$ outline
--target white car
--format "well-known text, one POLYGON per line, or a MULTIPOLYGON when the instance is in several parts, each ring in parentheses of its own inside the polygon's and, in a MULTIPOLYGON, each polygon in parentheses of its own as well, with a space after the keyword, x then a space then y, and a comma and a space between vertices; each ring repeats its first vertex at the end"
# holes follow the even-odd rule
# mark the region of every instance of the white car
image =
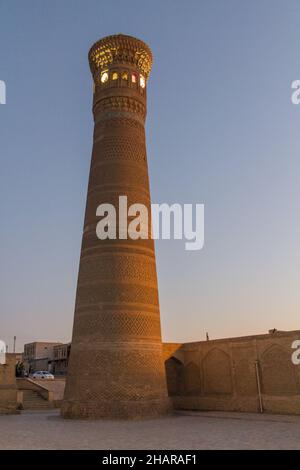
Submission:
POLYGON ((47 379, 54 380, 54 375, 46 371, 36 371, 32 376, 33 379, 47 379))

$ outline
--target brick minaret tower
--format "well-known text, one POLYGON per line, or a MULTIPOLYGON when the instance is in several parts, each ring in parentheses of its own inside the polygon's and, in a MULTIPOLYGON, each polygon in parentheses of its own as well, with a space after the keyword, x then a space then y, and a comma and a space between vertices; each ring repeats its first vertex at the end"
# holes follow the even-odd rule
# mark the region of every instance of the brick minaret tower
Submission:
POLYGON ((70 418, 118 418, 133 419, 160 416, 169 410, 162 351, 159 305, 154 245, 152 239, 133 239, 98 240, 95 227, 100 218, 96 216, 96 208, 103 203, 109 203, 118 208, 119 196, 127 195, 129 206, 134 203, 142 203, 150 209, 150 198, 145 140, 146 96, 147 80, 152 66, 152 53, 145 43, 132 37, 120 34, 104 38, 93 45, 89 53, 89 61, 94 83, 93 113, 95 122, 93 147, 87 199, 76 299, 72 344, 66 388, 62 411, 62 416, 70 418))

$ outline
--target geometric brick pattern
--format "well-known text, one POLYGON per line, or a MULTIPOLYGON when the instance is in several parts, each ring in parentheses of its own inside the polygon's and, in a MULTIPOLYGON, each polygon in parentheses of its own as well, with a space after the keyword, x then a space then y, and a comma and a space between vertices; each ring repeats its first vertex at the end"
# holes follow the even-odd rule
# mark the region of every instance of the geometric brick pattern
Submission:
POLYGON ((133 255, 118 253, 116 255, 104 253, 97 256, 86 256, 82 258, 80 268, 80 279, 82 284, 99 279, 107 281, 120 281, 135 282, 157 288, 156 271, 156 267, 153 259, 142 255, 133 255))
POLYGON ((92 337, 101 338, 101 341, 117 341, 122 338, 127 341, 131 340, 142 339, 145 341, 160 341, 160 324, 158 315, 142 311, 130 312, 122 310, 121 312, 106 309, 105 312, 95 311, 76 315, 76 325, 75 332, 82 341, 85 337, 92 337))

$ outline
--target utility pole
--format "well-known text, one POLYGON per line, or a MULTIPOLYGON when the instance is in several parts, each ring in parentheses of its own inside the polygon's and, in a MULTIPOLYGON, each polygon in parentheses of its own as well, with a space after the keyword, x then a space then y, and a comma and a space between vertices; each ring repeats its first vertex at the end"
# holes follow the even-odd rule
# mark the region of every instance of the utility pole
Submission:
POLYGON ((16 336, 14 336, 14 340, 13 353, 15 353, 16 345, 16 336))

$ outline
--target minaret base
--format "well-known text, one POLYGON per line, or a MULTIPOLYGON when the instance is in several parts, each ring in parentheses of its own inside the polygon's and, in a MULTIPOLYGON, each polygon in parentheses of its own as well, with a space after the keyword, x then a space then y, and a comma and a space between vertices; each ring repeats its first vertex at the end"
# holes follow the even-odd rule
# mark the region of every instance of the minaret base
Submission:
POLYGON ((160 400, 125 401, 110 401, 94 402, 90 401, 85 403, 82 401, 78 402, 72 401, 64 401, 61 411, 61 417, 69 419, 85 419, 132 420, 139 420, 160 418, 171 413, 172 409, 171 403, 168 397, 160 400))

